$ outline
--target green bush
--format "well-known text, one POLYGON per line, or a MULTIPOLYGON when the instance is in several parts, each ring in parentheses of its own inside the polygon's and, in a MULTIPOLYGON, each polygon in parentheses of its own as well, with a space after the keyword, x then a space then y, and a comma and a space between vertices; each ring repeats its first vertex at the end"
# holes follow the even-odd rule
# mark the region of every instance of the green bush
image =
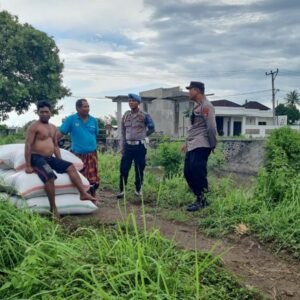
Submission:
POLYGON ((182 173, 183 159, 183 155, 180 151, 180 146, 183 144, 179 142, 173 142, 169 143, 163 143, 159 144, 157 153, 157 159, 159 164, 164 167, 166 175, 168 177, 182 173))
MULTIPOLYGON (((265 168, 260 171, 258 178, 258 182, 255 197, 256 197, 271 204, 280 202, 290 198, 300 179, 300 133, 287 127, 274 130, 267 141, 265 159, 265 168)), ((299 194, 299 189, 295 192, 299 194)))
POLYGON ((274 164, 280 164, 280 159, 282 159, 284 164, 285 164, 293 170, 300 173, 300 132, 294 130, 289 127, 284 127, 279 129, 273 130, 267 141, 266 148, 265 146, 266 151, 265 160, 265 165, 268 171, 271 172, 273 168, 274 164))

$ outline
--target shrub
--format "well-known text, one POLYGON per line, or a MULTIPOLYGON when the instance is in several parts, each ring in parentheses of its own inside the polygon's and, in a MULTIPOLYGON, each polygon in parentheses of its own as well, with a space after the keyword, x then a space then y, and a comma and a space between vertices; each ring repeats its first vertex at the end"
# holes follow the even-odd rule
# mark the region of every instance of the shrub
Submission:
POLYGON ((162 166, 164 167, 166 175, 168 176, 177 175, 181 173, 182 172, 183 160, 183 155, 180 151, 181 142, 172 142, 170 143, 163 143, 158 146, 157 157, 158 163, 162 166))
POLYGON ((268 139, 266 146, 265 163, 265 168, 260 171, 258 178, 258 182, 255 196, 258 198, 271 204, 280 202, 290 198, 293 192, 294 187, 297 186, 297 182, 299 182, 300 160, 300 133, 287 127, 274 130, 268 139))

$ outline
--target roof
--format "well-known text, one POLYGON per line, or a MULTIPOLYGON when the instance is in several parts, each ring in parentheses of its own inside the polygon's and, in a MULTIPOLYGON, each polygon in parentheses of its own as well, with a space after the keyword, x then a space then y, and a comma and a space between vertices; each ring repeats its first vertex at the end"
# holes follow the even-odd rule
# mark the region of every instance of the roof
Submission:
POLYGON ((243 105, 241 105, 247 109, 251 109, 266 110, 270 110, 270 108, 256 101, 251 101, 247 102, 243 105))
POLYGON ((221 100, 209 101, 214 105, 212 106, 221 107, 240 107, 242 106, 238 104, 228 100, 223 99, 221 100))

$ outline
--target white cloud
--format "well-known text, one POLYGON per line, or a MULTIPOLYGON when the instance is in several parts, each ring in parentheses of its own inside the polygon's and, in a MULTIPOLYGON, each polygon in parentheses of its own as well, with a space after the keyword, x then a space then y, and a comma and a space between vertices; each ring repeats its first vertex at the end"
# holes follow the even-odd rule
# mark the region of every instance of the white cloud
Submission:
POLYGON ((140 27, 147 13, 144 9, 142 0, 129 0, 131 1, 115 0, 108 1, 102 0, 90 0, 86 1, 78 0, 51 0, 47 1, 33 0, 2 0, 1 8, 9 11, 14 14, 17 14, 22 22, 26 22, 34 24, 38 27, 48 28, 52 31, 68 31, 72 30, 74 33, 83 32, 93 33, 97 30, 106 32, 117 31, 121 28, 128 27, 140 27))
MULTIPOLYGON (((191 80, 203 80, 206 84, 207 90, 221 97, 259 90, 267 90, 271 88, 270 79, 266 77, 264 71, 279 68, 279 74, 275 81, 276 87, 284 91, 300 89, 299 82, 300 57, 298 43, 300 39, 300 24, 297 12, 300 7, 300 3, 295 0, 283 2, 279 0, 219 0, 214 2, 198 0, 166 0, 162 1, 152 0, 92 0, 86 1, 72 0, 2 0, 0 7, 19 16, 20 22, 27 22, 53 36, 60 50, 60 55, 65 64, 64 83, 71 88, 74 96, 97 97, 121 93, 136 92, 149 88, 177 86, 185 86, 191 80)), ((237 96, 230 96, 229 100, 242 102, 246 99, 258 100, 268 104, 272 94, 267 91, 261 93, 237 96)), ((105 100, 94 100, 90 98, 97 114, 114 113, 115 105, 105 100)), ((62 115, 71 112, 75 98, 62 100, 66 108, 62 115)), ((282 91, 277 97, 285 96, 282 91)), ((22 120, 23 116, 18 118, 18 123, 22 120)))

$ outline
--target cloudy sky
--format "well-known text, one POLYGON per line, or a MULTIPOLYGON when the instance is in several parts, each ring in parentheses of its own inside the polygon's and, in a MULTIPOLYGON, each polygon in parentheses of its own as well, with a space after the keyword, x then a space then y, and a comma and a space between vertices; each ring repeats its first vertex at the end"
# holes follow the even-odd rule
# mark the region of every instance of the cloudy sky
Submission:
MULTIPOLYGON (((279 73, 275 81, 275 87, 280 90, 275 96, 282 102, 287 92, 296 89, 300 90, 300 0, 217 0, 213 1, 197 0, 73 0, 0 0, 0 10, 6 10, 19 17, 20 22, 27 22, 54 38, 60 50, 60 55, 65 64, 64 82, 71 90, 74 97, 61 100, 64 109, 59 116, 53 118, 54 123, 59 124, 61 117, 73 112, 76 98, 83 97, 88 98, 94 115, 103 116, 115 113, 117 107, 103 96, 123 94, 161 87, 181 86, 183 88, 192 80, 199 80, 205 82, 207 92, 216 94, 209 99, 226 99, 244 104, 245 99, 259 101, 271 107, 271 77, 264 74, 269 71, 279 69, 279 73)), ((21 125, 35 116, 29 112, 18 118, 12 113, 8 125, 21 125)))

